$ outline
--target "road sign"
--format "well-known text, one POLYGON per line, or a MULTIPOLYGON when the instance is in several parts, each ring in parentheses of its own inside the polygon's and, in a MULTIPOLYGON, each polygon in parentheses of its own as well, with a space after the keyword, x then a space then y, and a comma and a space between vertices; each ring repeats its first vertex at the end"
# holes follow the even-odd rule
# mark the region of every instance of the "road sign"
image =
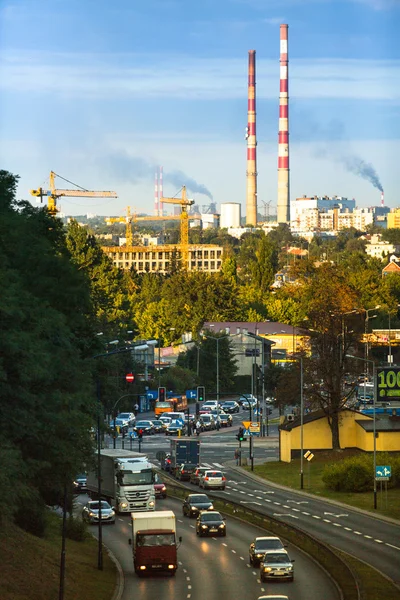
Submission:
POLYGON ((375 475, 376 480, 383 481, 388 481, 391 476, 391 466, 376 466, 375 475))
POLYGON ((386 401, 392 399, 400 399, 400 367, 392 366, 378 367, 376 372, 377 382, 377 401, 386 401))
POLYGON ((251 423, 251 421, 243 421, 242 424, 245 429, 249 429, 249 427, 251 423))
POLYGON ((245 430, 244 433, 245 436, 259 436, 260 434, 260 423, 257 422, 245 421, 242 424, 245 430))
POLYGON ((133 382, 134 380, 134 375, 133 373, 130 373, 126 374, 126 381, 129 382, 133 382))
POLYGON ((304 454, 304 458, 305 458, 310 462, 313 458, 314 456, 315 455, 310 452, 312 451, 308 451, 304 454))

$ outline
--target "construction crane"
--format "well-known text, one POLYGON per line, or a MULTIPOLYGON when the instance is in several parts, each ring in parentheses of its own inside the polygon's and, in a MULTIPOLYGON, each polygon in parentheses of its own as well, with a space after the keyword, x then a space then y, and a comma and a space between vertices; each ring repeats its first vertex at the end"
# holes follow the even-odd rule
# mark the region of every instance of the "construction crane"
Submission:
POLYGON ((59 210, 57 207, 57 202, 58 198, 63 197, 107 197, 116 198, 119 196, 113 191, 90 191, 56 174, 55 172, 51 171, 49 179, 50 185, 50 190, 46 190, 41 187, 35 190, 30 190, 31 196, 39 197, 41 202, 43 202, 43 197, 48 197, 48 211, 52 216, 56 216, 59 210), (69 189, 56 189, 55 184, 55 178, 56 176, 70 184, 74 185, 79 188, 79 190, 69 189))
POLYGON ((194 200, 188 200, 186 192, 186 186, 182 186, 182 198, 176 198, 162 197, 158 199, 161 204, 173 204, 181 206, 180 225, 180 243, 182 262, 183 267, 187 269, 189 249, 188 250, 189 242, 189 222, 188 207, 194 204, 194 200))
POLYGON ((126 222, 126 246, 133 246, 133 238, 132 229, 131 225, 133 216, 130 212, 130 205, 124 210, 128 211, 126 217, 109 217, 105 218, 105 222, 108 224, 119 222, 126 222))

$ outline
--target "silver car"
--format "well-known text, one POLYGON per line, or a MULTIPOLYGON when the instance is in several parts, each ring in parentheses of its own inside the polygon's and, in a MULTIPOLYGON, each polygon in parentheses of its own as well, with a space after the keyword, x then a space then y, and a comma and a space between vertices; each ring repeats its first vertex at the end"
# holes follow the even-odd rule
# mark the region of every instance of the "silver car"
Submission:
POLYGON ((207 470, 199 476, 199 487, 206 489, 218 489, 225 490, 226 480, 224 474, 220 471, 211 470, 207 470))
POLYGON ((270 550, 265 552, 263 559, 260 565, 260 577, 261 583, 271 579, 275 580, 288 580, 293 581, 294 577, 294 573, 293 560, 291 560, 286 550, 270 550))
MULTIPOLYGON (((87 522, 92 524, 99 522, 99 501, 89 501, 84 507, 82 511, 82 519, 87 522)), ((115 524, 115 512, 112 508, 109 503, 105 501, 101 501, 101 519, 102 523, 107 523, 115 524)))

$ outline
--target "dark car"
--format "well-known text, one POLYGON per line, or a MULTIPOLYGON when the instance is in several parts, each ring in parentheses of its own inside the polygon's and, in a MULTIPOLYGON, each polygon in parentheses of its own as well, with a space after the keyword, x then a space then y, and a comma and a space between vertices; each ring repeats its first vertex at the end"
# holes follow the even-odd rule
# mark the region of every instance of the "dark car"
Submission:
POLYGON ((197 465, 189 463, 185 463, 181 465, 180 465, 175 474, 176 478, 180 480, 181 481, 190 481, 191 475, 197 468, 197 465))
POLYGON ((279 538, 274 536, 266 536, 264 537, 258 537, 250 544, 249 551, 249 561, 251 565, 255 566, 259 566, 264 556, 266 551, 271 550, 283 550, 285 546, 279 538))
POLYGON ((238 403, 235 401, 225 401, 225 402, 221 404, 221 407, 224 412, 229 413, 239 413, 240 408, 238 403))
POLYGON ((83 493, 87 491, 87 475, 85 474, 78 474, 75 478, 73 482, 73 492, 77 494, 79 494, 83 493))
POLYGON ((165 429, 164 431, 163 423, 157 419, 152 419, 151 422, 153 425, 155 434, 156 433, 164 433, 165 429))
POLYGON ((207 469, 206 467, 197 467, 191 474, 190 479, 190 483, 192 483, 195 485, 199 485, 199 479, 202 474, 204 474, 207 469))
POLYGON ((220 427, 231 427, 233 424, 233 420, 231 415, 229 414, 221 414, 219 418, 220 420, 220 427))
POLYGON ((196 516, 202 511, 207 510, 213 510, 213 504, 210 500, 206 494, 189 494, 185 499, 182 506, 183 515, 191 517, 196 516))
POLYGON ((154 486, 155 492, 155 497, 157 498, 161 498, 165 499, 167 496, 167 489, 165 484, 158 473, 156 473, 155 476, 154 486))
POLYGON ((218 511, 202 511, 197 518, 196 525, 196 534, 200 537, 210 535, 216 536, 217 535, 222 536, 226 536, 226 527, 225 520, 218 511))
POLYGON ((140 421, 137 421, 133 429, 138 435, 141 429, 144 435, 151 435, 155 433, 154 428, 152 421, 148 420, 144 420, 140 421))

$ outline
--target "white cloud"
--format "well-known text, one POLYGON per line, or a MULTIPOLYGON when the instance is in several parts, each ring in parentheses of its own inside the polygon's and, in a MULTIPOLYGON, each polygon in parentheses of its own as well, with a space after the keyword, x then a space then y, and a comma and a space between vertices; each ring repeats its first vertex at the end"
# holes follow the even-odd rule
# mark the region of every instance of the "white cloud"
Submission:
MULTIPOLYGON (((51 59, 38 53, 16 53, 4 55, 0 64, 0 89, 12 92, 42 94, 72 98, 87 98, 99 100, 120 99, 175 98, 190 100, 238 99, 246 97, 247 65, 247 55, 240 59, 204 59, 187 56, 125 55, 102 56, 54 53, 51 59)), ((290 62, 290 94, 292 98, 336 98, 400 101, 400 60, 309 59, 295 59, 290 62)), ((279 61, 257 57, 257 93, 259 98, 276 99, 279 75, 279 61)))

